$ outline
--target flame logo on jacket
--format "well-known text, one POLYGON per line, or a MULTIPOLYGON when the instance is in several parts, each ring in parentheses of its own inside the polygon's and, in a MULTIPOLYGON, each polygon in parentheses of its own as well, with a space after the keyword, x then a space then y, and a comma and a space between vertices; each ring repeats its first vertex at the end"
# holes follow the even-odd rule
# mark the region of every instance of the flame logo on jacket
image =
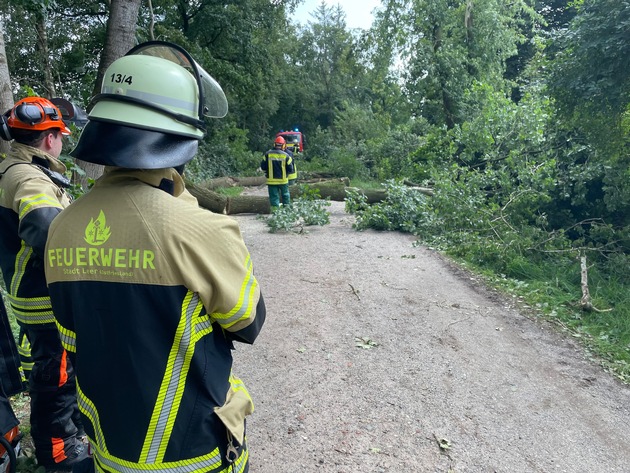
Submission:
POLYGON ((95 220, 92 218, 85 230, 85 236, 84 240, 90 245, 99 246, 105 243, 111 235, 110 227, 106 226, 106 219, 102 210, 101 210, 97 219, 95 220))

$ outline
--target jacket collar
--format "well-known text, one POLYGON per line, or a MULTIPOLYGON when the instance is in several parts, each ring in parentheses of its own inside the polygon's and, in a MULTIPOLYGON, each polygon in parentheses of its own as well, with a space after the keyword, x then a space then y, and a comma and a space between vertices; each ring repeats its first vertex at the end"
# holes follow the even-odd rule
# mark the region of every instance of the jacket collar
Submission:
POLYGON ((153 187, 161 189, 178 198, 185 190, 185 185, 182 177, 175 169, 171 168, 148 170, 129 169, 117 167, 106 166, 105 169, 103 179, 108 182, 132 178, 136 179, 153 187))
POLYGON ((40 149, 20 143, 13 142, 11 146, 11 151, 9 155, 13 159, 21 162, 32 163, 45 167, 51 170, 62 174, 66 172, 67 170, 66 166, 58 159, 40 149))

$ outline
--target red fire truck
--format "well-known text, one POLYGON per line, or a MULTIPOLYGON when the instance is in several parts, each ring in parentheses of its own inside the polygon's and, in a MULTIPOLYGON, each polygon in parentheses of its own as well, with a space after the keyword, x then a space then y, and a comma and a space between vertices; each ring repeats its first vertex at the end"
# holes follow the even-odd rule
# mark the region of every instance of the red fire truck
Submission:
POLYGON ((303 152, 304 146, 304 138, 302 133, 297 129, 286 131, 281 131, 276 134, 276 139, 279 135, 284 138, 286 143, 286 148, 294 153, 299 153, 303 152))

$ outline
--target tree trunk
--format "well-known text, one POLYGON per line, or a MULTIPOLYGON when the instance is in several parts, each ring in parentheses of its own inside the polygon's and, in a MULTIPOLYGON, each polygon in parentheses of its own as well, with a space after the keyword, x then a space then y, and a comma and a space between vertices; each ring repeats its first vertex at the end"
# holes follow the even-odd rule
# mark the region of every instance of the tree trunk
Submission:
POLYGON ((36 50, 38 50, 41 57, 41 60, 44 66, 44 87, 47 92, 47 98, 55 97, 57 94, 53 78, 52 67, 50 61, 46 23, 46 12, 42 6, 42 10, 37 15, 36 32, 37 30, 37 39, 36 50))
MULTIPOLYGON (((247 213, 264 214, 270 214, 270 204, 267 196, 260 196, 244 195, 228 197, 207 188, 203 185, 198 185, 186 180, 186 186, 190 193, 197 198, 200 206, 212 212, 231 215, 247 213)), ((366 197, 369 204, 380 202, 386 199, 388 192, 384 189, 364 189, 347 187, 347 178, 336 179, 309 183, 310 187, 318 190, 321 197, 336 201, 344 201, 347 195, 347 190, 352 189, 362 192, 366 197)), ((290 192, 292 200, 300 197, 300 187, 291 185, 290 192)), ((426 195, 433 195, 432 189, 420 187, 410 187, 413 189, 426 195)))
POLYGON ((198 201, 200 206, 214 212, 223 214, 227 213, 226 209, 228 204, 228 198, 223 195, 195 184, 186 180, 185 183, 188 190, 198 201))
POLYGON ((109 18, 108 18, 105 44, 101 56, 96 79, 93 91, 93 95, 100 93, 102 81, 106 70, 115 60, 121 57, 129 51, 136 43, 136 37, 135 37, 138 15, 142 0, 111 0, 109 18))
MULTIPOLYGON (((11 87, 11 80, 7 61, 4 37, 4 25, 2 17, 0 17, 0 113, 3 113, 12 107, 14 103, 11 87)), ((2 139, 0 139, 0 154, 4 154, 8 152, 10 148, 9 142, 2 139)))
POLYGON ((271 210, 269 199, 267 196, 236 196, 228 198, 226 213, 229 215, 248 213, 263 214, 269 214, 271 210))
POLYGON ((238 186, 247 187, 252 187, 264 185, 266 182, 265 176, 255 176, 253 177, 222 177, 208 180, 203 183, 203 187, 209 189, 213 189, 225 187, 234 187, 238 186))
MULTIPOLYGON (((108 18, 105 45, 102 52, 93 91, 93 95, 100 93, 102 81, 106 70, 114 61, 128 52, 136 43, 135 35, 138 15, 142 0, 111 0, 110 7, 110 13, 108 18)), ((89 178, 96 179, 102 175, 104 167, 99 165, 76 159, 76 164, 86 172, 86 176, 73 175, 73 180, 78 183, 87 190, 89 178)))

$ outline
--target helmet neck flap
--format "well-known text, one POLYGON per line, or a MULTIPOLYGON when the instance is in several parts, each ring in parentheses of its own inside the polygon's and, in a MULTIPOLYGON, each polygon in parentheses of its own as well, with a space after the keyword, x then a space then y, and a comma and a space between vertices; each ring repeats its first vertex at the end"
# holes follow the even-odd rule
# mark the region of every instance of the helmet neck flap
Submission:
POLYGON ((115 166, 134 169, 158 169, 181 166, 191 160, 197 152, 198 146, 198 139, 156 131, 118 125, 113 123, 90 121, 86 126, 76 147, 70 154, 75 158, 92 163, 109 166, 115 166))

